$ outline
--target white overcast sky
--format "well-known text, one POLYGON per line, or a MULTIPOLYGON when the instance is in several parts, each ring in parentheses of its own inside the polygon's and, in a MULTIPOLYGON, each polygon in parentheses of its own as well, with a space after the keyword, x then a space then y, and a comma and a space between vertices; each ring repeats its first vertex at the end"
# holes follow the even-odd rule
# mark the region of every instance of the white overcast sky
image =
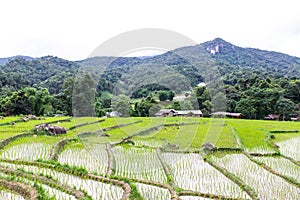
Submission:
POLYGON ((83 1, 71 0, 2 0, 0 4, 0 20, 1 24, 0 39, 0 57, 7 57, 15 55, 25 55, 36 57, 52 55, 71 60, 78 60, 86 58, 97 46, 114 36, 127 31, 142 28, 162 28, 178 32, 200 43, 220 37, 236 45, 244 47, 250 47, 277 51, 300 57, 300 6, 297 0, 198 0, 153 0, 149 1, 139 0, 109 0, 105 1, 97 0, 87 0, 83 1))

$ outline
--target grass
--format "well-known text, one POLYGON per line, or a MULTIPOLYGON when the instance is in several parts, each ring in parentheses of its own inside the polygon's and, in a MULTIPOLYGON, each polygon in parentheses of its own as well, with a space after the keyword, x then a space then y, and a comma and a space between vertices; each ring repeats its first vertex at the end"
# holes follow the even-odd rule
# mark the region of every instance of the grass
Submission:
POLYGON ((300 133, 289 133, 287 134, 273 134, 275 135, 275 139, 271 140, 275 143, 288 140, 296 137, 300 137, 300 133))
MULTIPOLYGON (((151 133, 145 136, 138 136, 133 139, 138 141, 145 140, 154 142, 156 140, 159 142, 166 140, 171 143, 179 145, 182 150, 187 148, 194 149, 200 148, 204 142, 210 142, 221 148, 236 148, 237 146, 235 139, 232 133, 233 129, 235 129, 247 149, 262 147, 268 148, 268 145, 265 139, 267 131, 276 130, 300 130, 300 123, 294 122, 263 121, 259 120, 227 119, 193 118, 180 117, 158 118, 148 118, 135 117, 131 118, 108 118, 103 122, 83 126, 73 130, 69 130, 66 135, 58 136, 54 140, 59 140, 62 138, 73 138, 76 134, 84 132, 90 132, 113 126, 134 122, 141 120, 143 122, 118 128, 108 131, 110 138, 97 138, 97 141, 104 143, 110 141, 116 141, 145 129, 162 124, 172 124, 189 123, 194 122, 199 124, 183 126, 178 126, 164 127, 157 131, 151 133)), ((44 120, 32 120, 28 122, 21 122, 11 125, 2 126, 0 132, 0 139, 4 139, 31 130, 37 124, 50 122, 60 119, 65 119, 66 117, 56 118, 47 118, 44 120)), ((55 125, 67 128, 80 124, 94 122, 102 118, 95 118, 85 117, 83 118, 74 118, 69 122, 56 123, 55 125)), ((284 141, 300 135, 299 133, 286 133, 282 134, 275 134, 274 142, 284 141)), ((4 121, 12 121, 17 119, 17 117, 6 117, 4 121)), ((41 142, 46 140, 42 137, 41 137, 41 142)), ((34 140, 39 140, 40 136, 34 140)))
MULTIPOLYGON (((268 148, 268 144, 266 142, 266 133, 267 131, 276 130, 300 130, 300 123, 295 122, 279 121, 271 121, 255 120, 233 119, 226 119, 225 123, 232 127, 233 128, 235 128, 243 142, 246 148, 250 149, 258 147, 264 147, 268 148)), ((273 140, 276 141, 274 142, 287 140, 297 136, 297 135, 300 136, 300 134, 296 133, 291 133, 287 134, 277 134, 274 136, 278 139, 273 140)))
POLYGON ((21 118, 19 117, 6 117, 3 119, 0 118, 0 124, 8 122, 12 122, 17 120, 21 118))
POLYGON ((220 148, 233 148, 237 147, 237 144, 233 135, 233 128, 229 126, 225 126, 221 131, 221 133, 219 139, 217 141, 216 146, 220 148))
POLYGON ((222 148, 231 147, 236 147, 235 139, 232 133, 232 128, 228 126, 224 126, 224 120, 211 119, 207 119, 203 118, 202 119, 196 118, 178 118, 174 117, 172 118, 167 118, 162 121, 166 124, 170 124, 189 123, 194 122, 199 124, 188 125, 182 126, 170 126, 164 127, 157 131, 152 132, 151 134, 144 136, 139 136, 135 137, 135 140, 156 140, 160 141, 165 140, 173 144, 177 144, 182 149, 198 149, 202 146, 204 142, 210 142, 214 144, 218 147, 224 147, 222 148))
POLYGON ((139 123, 133 124, 131 125, 118 128, 108 131, 108 132, 111 137, 112 138, 117 139, 121 139, 129 136, 151 127, 161 124, 161 121, 156 118, 133 118, 129 121, 122 121, 116 120, 116 122, 121 122, 117 124, 120 124, 134 122, 141 120, 141 122, 139 123))
POLYGON ((263 121, 251 120, 229 120, 230 119, 226 120, 227 124, 235 129, 242 140, 245 146, 245 147, 250 149, 259 146, 267 146, 267 143, 265 142, 265 138, 268 124, 263 121))

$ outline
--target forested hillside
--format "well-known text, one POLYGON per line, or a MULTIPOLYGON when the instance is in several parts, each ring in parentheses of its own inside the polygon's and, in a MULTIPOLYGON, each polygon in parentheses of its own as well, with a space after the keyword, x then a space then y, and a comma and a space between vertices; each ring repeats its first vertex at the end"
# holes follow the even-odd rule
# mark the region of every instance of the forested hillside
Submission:
POLYGON ((22 58, 26 60, 32 60, 36 59, 28 56, 22 56, 18 55, 20 56, 15 56, 4 58, 0 58, 0 65, 3 65, 7 63, 8 61, 19 58, 22 58))
POLYGON ((85 99, 82 103, 95 104, 97 115, 101 116, 107 111, 112 110, 111 99, 116 95, 123 94, 122 101, 131 103, 128 114, 135 116, 148 116, 150 108, 160 100, 174 100, 168 97, 171 91, 177 95, 192 92, 186 100, 180 103, 175 101, 164 104, 160 104, 156 107, 164 107, 180 109, 193 109, 196 103, 207 115, 214 110, 213 99, 225 93, 227 106, 226 110, 230 112, 242 112, 246 118, 261 118, 271 113, 277 113, 286 117, 299 112, 300 94, 300 58, 295 57, 280 53, 250 48, 239 47, 218 38, 195 46, 181 48, 153 57, 134 58, 96 57, 74 62, 50 56, 33 59, 22 57, 3 59, 0 68, 0 112, 4 115, 26 114, 31 113, 39 115, 61 113, 72 114, 72 98, 79 100, 75 96, 84 94, 72 94, 74 83, 83 90, 88 86, 92 87, 91 92, 96 101, 85 99), (216 91, 212 91, 208 88, 195 87, 202 82, 207 82, 207 77, 216 74, 212 67, 217 67, 224 84, 218 87, 216 91), (138 99, 133 101, 127 98, 138 99))

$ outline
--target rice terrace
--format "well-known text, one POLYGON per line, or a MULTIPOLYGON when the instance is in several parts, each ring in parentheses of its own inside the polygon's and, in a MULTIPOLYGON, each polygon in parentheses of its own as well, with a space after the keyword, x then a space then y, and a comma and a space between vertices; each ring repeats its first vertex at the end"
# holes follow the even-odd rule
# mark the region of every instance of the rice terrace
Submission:
POLYGON ((0 136, 1 141, 0 168, 0 199, 113 199, 180 199, 184 200, 221 199, 299 199, 300 191, 300 136, 298 132, 300 128, 300 123, 289 121, 275 121, 213 118, 171 117, 162 118, 158 117, 102 118, 83 117, 79 118, 63 117, 52 117, 38 118, 25 120, 19 117, 6 117, 0 120, 1 131, 0 136), (40 124, 46 124, 65 128, 66 134, 49 135, 46 129, 37 129, 40 124), (210 143, 206 132, 217 127, 220 133, 218 139, 210 143))
POLYGON ((1 26, 0 45, 0 200, 300 200, 300 17, 299 0, 261 1, 257 0, 169 1, 112 0, 108 1, 91 0, 85 1, 33 0, 19 1, 1 1, 0 22, 1 26))
POLYGON ((0 67, 0 200, 18 199, 49 200, 89 199, 94 200, 163 200, 167 199, 180 200, 225 199, 230 200, 246 199, 277 200, 293 200, 300 199, 300 90, 300 59, 279 53, 238 47, 219 38, 204 43, 185 47, 154 56, 146 57, 94 57, 79 61, 70 61, 48 55, 40 58, 17 57, 4 60, 0 67), (181 56, 194 61, 193 65, 181 56))

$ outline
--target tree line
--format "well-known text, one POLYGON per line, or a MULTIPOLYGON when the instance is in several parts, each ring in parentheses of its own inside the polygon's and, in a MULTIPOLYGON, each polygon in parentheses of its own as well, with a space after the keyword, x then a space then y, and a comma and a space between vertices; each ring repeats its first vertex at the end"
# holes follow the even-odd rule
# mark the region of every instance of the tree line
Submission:
POLYGON ((134 93, 139 99, 135 100, 125 95, 121 95, 115 96, 108 92, 97 90, 97 84, 90 74, 85 73, 79 78, 74 78, 70 77, 64 80, 62 87, 59 93, 51 95, 47 88, 39 87, 24 87, 15 91, 11 91, 5 87, 1 89, 0 102, 0 115, 9 115, 34 114, 38 116, 60 114, 80 116, 88 116, 92 114, 95 116, 103 116, 108 112, 113 110, 118 111, 125 116, 153 116, 159 109, 166 108, 172 108, 177 110, 200 109, 206 117, 212 112, 217 111, 212 100, 218 96, 222 96, 226 95, 226 111, 231 112, 239 112, 243 114, 245 118, 254 119, 262 119, 269 114, 281 114, 281 117, 286 119, 293 114, 299 114, 300 96, 300 80, 295 78, 270 78, 262 79, 254 75, 249 78, 244 78, 238 79, 235 85, 225 84, 221 90, 225 93, 213 97, 210 90, 204 86, 200 87, 195 87, 189 96, 183 101, 179 101, 173 100, 175 93, 167 88, 152 85, 137 89, 134 93), (163 89, 156 92, 156 88, 163 89), (165 104, 160 102, 168 102, 165 104))

